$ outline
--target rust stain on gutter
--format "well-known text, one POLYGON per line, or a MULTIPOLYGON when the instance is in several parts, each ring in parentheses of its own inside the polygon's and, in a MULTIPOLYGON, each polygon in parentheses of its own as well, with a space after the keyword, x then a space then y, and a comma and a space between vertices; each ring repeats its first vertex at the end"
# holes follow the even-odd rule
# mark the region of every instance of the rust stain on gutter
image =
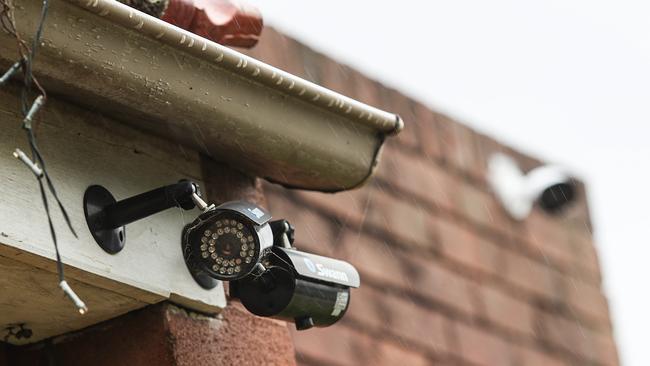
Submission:
MULTIPOLYGON (((53 92, 79 104, 112 115, 129 124, 194 148, 243 172, 291 187, 332 192, 357 187, 366 181, 376 166, 384 139, 399 132, 403 127, 403 121, 397 116, 336 93, 157 19, 112 0, 65 0, 51 3, 50 15, 46 23, 41 52, 33 68, 53 92)), ((31 37, 40 7, 37 0, 17 0, 16 17, 20 31, 25 37, 31 37)), ((8 35, 0 32, 0 64, 7 65, 16 59, 15 45, 8 35)))

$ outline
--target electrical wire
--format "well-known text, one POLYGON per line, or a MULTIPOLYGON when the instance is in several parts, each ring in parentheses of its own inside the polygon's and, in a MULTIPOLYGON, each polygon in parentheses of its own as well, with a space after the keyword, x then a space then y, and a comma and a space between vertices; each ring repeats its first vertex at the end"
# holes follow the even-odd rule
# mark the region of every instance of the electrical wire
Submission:
MULTIPOLYGON (((47 94, 32 72, 32 66, 41 38, 49 7, 49 0, 43 0, 40 17, 31 48, 21 37, 17 30, 12 5, 6 0, 0 0, 0 24, 5 31, 16 38, 18 51, 20 58, 19 64, 23 74, 23 86, 21 94, 21 109, 24 117, 22 127, 26 132, 32 156, 31 161, 17 148, 13 155, 22 160, 32 171, 37 179, 44 209, 47 217, 51 236, 54 246, 57 264, 57 270, 59 281, 59 286, 75 305, 81 314, 85 314, 88 310, 84 303, 69 286, 65 279, 64 268, 59 249, 57 237, 51 214, 43 178, 49 191, 54 198, 71 233, 78 238, 68 214, 57 193, 54 185, 49 175, 42 155, 38 147, 32 123, 34 117, 45 103, 47 98, 47 94), (32 90, 34 84, 40 93, 33 102, 29 101, 32 90)), ((14 65, 10 71, 16 69, 14 65)))

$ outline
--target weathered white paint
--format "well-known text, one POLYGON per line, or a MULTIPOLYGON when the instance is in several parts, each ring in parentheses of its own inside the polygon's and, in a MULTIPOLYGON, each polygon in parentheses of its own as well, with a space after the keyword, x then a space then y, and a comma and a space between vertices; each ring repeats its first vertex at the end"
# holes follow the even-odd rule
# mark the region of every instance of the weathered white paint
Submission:
POLYGON ((10 153, 17 147, 29 152, 19 113, 18 88, 0 89, 0 164, 2 171, 0 182, 0 305, 0 327, 8 323, 27 322, 34 331, 32 341, 80 328, 142 306, 169 298, 188 307, 205 312, 216 313, 226 305, 222 286, 209 291, 202 289, 193 281, 184 264, 180 248, 181 228, 199 212, 172 209, 128 225, 126 231, 126 245, 123 251, 115 255, 106 254, 97 245, 88 231, 83 213, 82 200, 86 187, 92 184, 102 184, 120 199, 186 178, 202 182, 198 154, 176 144, 143 133, 92 112, 80 109, 67 103, 50 99, 37 118, 37 137, 49 171, 79 235, 78 241, 70 234, 55 204, 50 200, 68 280, 89 306, 89 315, 81 317, 57 289, 53 245, 50 237, 37 183, 31 172, 10 153))

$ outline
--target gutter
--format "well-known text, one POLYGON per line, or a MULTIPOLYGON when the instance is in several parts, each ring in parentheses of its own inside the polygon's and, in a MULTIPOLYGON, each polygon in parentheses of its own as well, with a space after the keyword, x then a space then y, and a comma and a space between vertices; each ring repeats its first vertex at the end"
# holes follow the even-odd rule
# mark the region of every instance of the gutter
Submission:
MULTIPOLYGON (((258 176, 289 187, 330 192, 354 188, 364 183, 374 172, 385 137, 397 134, 404 126, 399 116, 367 105, 312 83, 138 11, 113 0, 57 0, 51 2, 43 34, 43 42, 33 69, 49 92, 87 108, 100 111, 135 127, 166 138, 178 144, 187 146, 252 176, 258 176)), ((38 0, 16 0, 15 15, 22 37, 28 39, 33 36, 41 4, 38 0)), ((0 31, 0 66, 7 67, 17 59, 15 40, 0 31)))

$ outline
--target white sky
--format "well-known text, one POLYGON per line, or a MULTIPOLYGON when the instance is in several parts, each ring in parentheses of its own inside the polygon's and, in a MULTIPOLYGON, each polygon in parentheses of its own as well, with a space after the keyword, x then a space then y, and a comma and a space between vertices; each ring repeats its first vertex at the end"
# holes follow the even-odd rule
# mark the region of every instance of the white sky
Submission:
POLYGON ((267 23, 353 67, 519 149, 568 166, 588 183, 591 206, 606 287, 615 324, 615 332, 624 366, 650 366, 650 349, 647 335, 650 328, 650 251, 648 229, 650 225, 650 125, 650 1, 549 0, 539 1, 480 0, 431 1, 331 0, 326 1, 246 0, 261 9, 267 23))

